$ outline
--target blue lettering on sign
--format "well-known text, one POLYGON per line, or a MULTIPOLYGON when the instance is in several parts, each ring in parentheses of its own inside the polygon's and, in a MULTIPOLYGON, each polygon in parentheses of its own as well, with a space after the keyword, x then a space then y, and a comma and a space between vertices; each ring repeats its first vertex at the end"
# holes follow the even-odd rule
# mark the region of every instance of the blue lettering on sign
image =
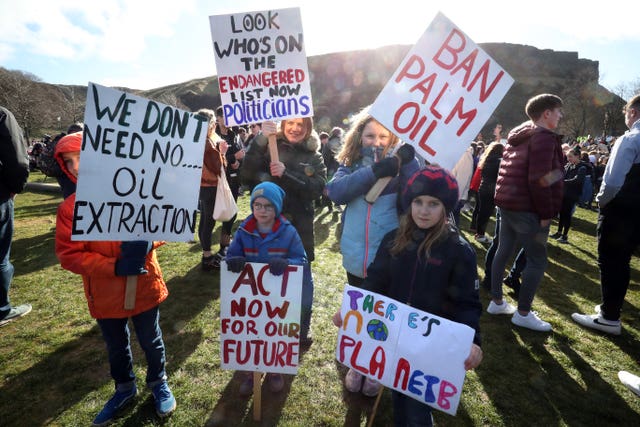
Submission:
POLYGON ((232 104, 224 104, 224 110, 225 122, 229 123, 231 117, 237 125, 248 123, 267 121, 274 121, 288 117, 305 117, 311 112, 310 99, 306 94, 302 96, 285 99, 270 100, 272 99, 258 100, 254 100, 250 102, 244 101, 232 104))

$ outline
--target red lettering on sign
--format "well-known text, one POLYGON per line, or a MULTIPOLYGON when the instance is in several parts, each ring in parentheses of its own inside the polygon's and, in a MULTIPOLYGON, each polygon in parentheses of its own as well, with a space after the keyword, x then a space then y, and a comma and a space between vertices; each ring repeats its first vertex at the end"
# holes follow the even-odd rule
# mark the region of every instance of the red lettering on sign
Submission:
POLYGON ((476 48, 462 61, 449 73, 453 76, 455 74, 460 70, 464 70, 465 72, 464 76, 462 80, 462 87, 466 87, 468 80, 473 68, 474 63, 478 53, 478 49, 476 48))
POLYGON ((448 124, 457 114, 457 117, 464 120, 463 124, 461 125, 456 133, 457 136, 461 136, 464 131, 475 118, 477 114, 477 109, 472 109, 466 112, 463 111, 463 106, 464 98, 459 98, 459 99, 449 115, 444 122, 448 124))
POLYGON ((478 79, 482 78, 482 84, 481 84, 479 100, 484 103, 496 86, 501 79, 504 74, 504 70, 500 70, 491 84, 487 89, 487 83, 490 61, 487 59, 478 72, 469 86, 468 91, 470 92, 473 88, 478 79))
MULTIPOLYGON (((270 295, 264 288, 261 280, 256 281, 253 269, 251 264, 247 263, 232 287, 231 293, 236 293, 238 289, 241 285, 247 285, 251 287, 251 291, 254 296, 259 294, 266 295, 270 295)), ((268 267, 266 265, 263 269, 268 267)))
POLYGON ((463 33, 456 29, 453 29, 433 58, 434 62, 445 70, 450 70, 458 63, 458 54, 463 51, 466 45, 466 40, 463 33), (445 53, 449 54, 448 58, 443 57, 445 53), (457 45, 453 45, 457 42, 457 45))
POLYGON ((425 68, 425 65, 421 57, 416 55, 412 55, 406 62, 401 70, 396 77, 395 82, 398 83, 405 77, 412 79, 416 79, 422 76, 425 68), (417 66, 417 70, 413 70, 414 66, 417 66))
POLYGON ((411 369, 409 361, 401 357, 398 361, 396 368, 394 380, 394 387, 398 388, 399 386, 402 390, 406 390, 411 369), (401 382, 400 387, 398 384, 401 382))
POLYGON ((250 340, 239 340, 227 339, 222 342, 223 354, 223 361, 226 365, 232 360, 238 364, 246 365, 251 360, 254 366, 273 366, 277 367, 296 366, 295 358, 298 354, 299 342, 278 341, 270 342, 258 339, 250 340))

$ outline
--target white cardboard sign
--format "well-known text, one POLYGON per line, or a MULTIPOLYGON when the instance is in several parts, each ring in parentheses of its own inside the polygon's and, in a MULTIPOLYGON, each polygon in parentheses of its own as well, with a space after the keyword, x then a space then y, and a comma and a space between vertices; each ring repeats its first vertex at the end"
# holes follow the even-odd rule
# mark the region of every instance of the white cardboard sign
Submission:
POLYGON ((404 59, 375 101, 370 110, 370 114, 402 140, 412 144, 420 155, 429 161, 450 170, 475 138, 485 123, 514 82, 512 77, 442 13, 438 13, 425 32, 404 59))
POLYGON ((309 74, 299 7, 262 11, 210 16, 210 24, 221 99, 223 107, 226 126, 243 125, 252 123, 313 116, 313 109, 309 74))
POLYGON ((464 362, 470 353, 475 331, 468 326, 417 309, 387 297, 355 287, 345 285, 341 310, 343 324, 339 331, 336 352, 336 357, 339 362, 388 387, 444 412, 455 416, 459 403, 465 377, 464 362))
POLYGON ((282 276, 275 276, 270 273, 268 264, 256 263, 247 263, 241 273, 229 272, 224 262, 220 270, 220 324, 221 368, 226 369, 289 374, 296 374, 298 365, 303 266, 289 264, 282 276))
POLYGON ((205 140, 208 127, 208 120, 195 114, 118 90, 89 83, 84 121, 84 128, 71 239, 75 241, 146 240, 190 241, 196 230, 196 216, 205 140))

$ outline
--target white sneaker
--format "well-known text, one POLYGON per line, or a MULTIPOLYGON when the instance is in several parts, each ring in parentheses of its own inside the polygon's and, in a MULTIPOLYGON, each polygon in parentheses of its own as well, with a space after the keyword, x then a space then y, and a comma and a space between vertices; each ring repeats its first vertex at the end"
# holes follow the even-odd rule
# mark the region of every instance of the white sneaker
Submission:
POLYGON ((623 385, 624 385, 637 395, 640 396, 640 377, 637 376, 626 371, 619 371, 618 376, 623 385))
POLYGON ((487 312, 494 315, 505 314, 513 314, 517 308, 503 300, 503 304, 497 304, 491 301, 487 309, 487 312))
POLYGON ((571 316, 573 320, 577 323, 581 325, 589 328, 598 330, 614 335, 621 335, 621 325, 620 321, 611 321, 603 318, 601 314, 595 314, 591 315, 585 314, 573 313, 571 316))
POLYGON ((481 243, 490 243, 491 241, 489 238, 484 235, 480 236, 481 235, 477 235, 475 238, 475 240, 481 243))
POLYGON ((536 312, 531 311, 525 316, 520 315, 519 312, 516 311, 513 315, 511 322, 516 325, 533 330, 546 332, 547 331, 551 331, 552 327, 549 323, 542 320, 538 317, 536 312))

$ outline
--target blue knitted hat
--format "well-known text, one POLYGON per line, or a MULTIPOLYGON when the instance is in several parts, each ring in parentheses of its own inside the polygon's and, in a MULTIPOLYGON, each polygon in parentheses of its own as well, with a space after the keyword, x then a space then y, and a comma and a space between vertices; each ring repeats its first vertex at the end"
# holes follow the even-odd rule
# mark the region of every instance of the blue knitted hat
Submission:
POLYGON ((275 209, 276 217, 277 217, 281 214, 283 201, 285 194, 284 190, 276 184, 267 181, 261 183, 254 188, 251 194, 250 202, 253 212, 253 203, 256 197, 261 197, 265 198, 272 203, 275 209))

